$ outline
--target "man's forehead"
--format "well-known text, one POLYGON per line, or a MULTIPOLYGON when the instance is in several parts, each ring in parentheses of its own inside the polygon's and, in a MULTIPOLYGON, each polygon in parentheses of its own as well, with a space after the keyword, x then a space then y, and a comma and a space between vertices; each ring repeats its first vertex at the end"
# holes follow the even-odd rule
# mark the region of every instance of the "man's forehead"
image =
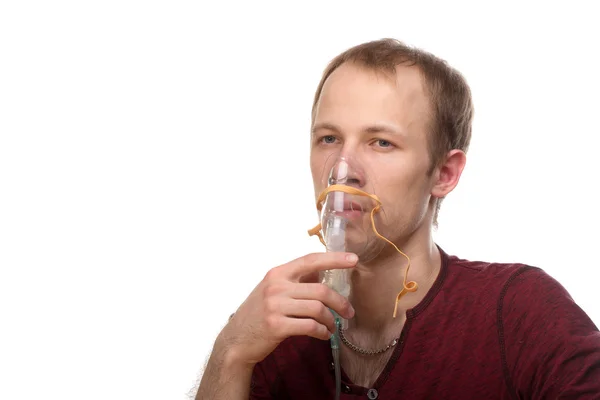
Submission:
POLYGON ((324 108, 329 110, 341 107, 372 107, 381 112, 387 110, 404 120, 408 117, 420 117, 424 113, 428 114, 429 104, 424 88, 422 75, 420 69, 415 66, 397 66, 394 72, 382 70, 378 70, 353 63, 345 63, 336 69, 329 77, 323 86, 322 92, 316 107, 316 117, 324 108))
POLYGON ((400 93, 411 95, 424 95, 423 77, 419 67, 407 65, 397 65, 394 71, 387 70, 383 68, 368 67, 357 63, 346 62, 334 70, 327 79, 323 86, 322 92, 338 87, 356 79, 360 76, 369 80, 374 84, 379 84, 384 83, 394 85, 400 93))

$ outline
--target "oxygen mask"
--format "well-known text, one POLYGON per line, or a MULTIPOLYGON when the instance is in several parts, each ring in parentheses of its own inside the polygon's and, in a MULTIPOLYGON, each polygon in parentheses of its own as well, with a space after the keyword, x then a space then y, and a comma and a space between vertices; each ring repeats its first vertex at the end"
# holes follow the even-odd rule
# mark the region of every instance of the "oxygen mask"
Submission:
MULTIPOLYGON (((331 157, 325 164, 325 170, 317 187, 324 188, 318 196, 316 205, 320 220, 319 224, 308 231, 310 236, 317 235, 327 251, 340 252, 353 252, 359 257, 359 263, 367 263, 379 255, 385 246, 390 245, 408 260, 405 271, 402 290, 398 295, 394 306, 393 317, 396 317, 398 303, 401 297, 408 292, 415 292, 418 286, 415 281, 406 282, 410 265, 410 258, 405 254, 392 242, 385 237, 377 230, 376 221, 385 215, 380 198, 375 194, 373 185, 374 175, 368 173, 357 159, 349 157, 331 157)), ((350 281, 350 270, 345 269, 325 270, 321 275, 321 282, 346 297, 350 295, 351 286, 350 281)), ((342 322, 346 327, 347 321, 342 322)))

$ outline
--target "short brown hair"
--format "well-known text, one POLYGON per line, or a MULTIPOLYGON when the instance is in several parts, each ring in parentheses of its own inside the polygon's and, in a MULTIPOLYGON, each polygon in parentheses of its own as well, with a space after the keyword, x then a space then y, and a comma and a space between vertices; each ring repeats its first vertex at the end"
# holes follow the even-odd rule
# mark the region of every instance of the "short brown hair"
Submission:
MULTIPOLYGON (((398 65, 417 66, 424 78, 426 92, 430 99, 432 115, 430 126, 429 145, 430 149, 431 165, 428 174, 432 173, 437 166, 444 161, 445 156, 451 149, 460 149, 466 153, 470 143, 474 110, 470 88, 461 73, 449 66, 447 62, 426 51, 409 46, 400 41, 393 39, 382 39, 361 44, 345 51, 333 59, 326 68, 316 91, 312 108, 312 124, 314 124, 316 109, 323 87, 328 77, 340 66, 347 61, 378 71, 394 74, 398 65)), ((433 223, 437 227, 437 219, 442 199, 436 200, 433 223)))

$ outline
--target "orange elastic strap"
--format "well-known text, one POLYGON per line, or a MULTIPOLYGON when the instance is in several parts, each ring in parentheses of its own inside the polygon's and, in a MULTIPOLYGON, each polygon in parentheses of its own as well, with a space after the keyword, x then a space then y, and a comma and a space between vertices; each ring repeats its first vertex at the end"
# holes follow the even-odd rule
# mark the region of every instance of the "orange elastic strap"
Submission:
MULTIPOLYGON (((374 200, 377 204, 373 209, 370 216, 373 230, 377 236, 393 246, 396 250, 406 258, 408 262, 403 281, 403 289, 399 292, 395 301, 393 316, 396 319, 398 304, 402 296, 409 292, 415 292, 418 288, 418 284, 414 281, 407 282, 407 278, 410 267, 410 258, 404 253, 392 242, 378 232, 375 226, 374 216, 381 208, 381 202, 377 196, 365 192, 350 186, 342 185, 332 185, 323 191, 319 196, 317 200, 317 209, 319 212, 322 210, 323 204, 322 204, 328 193, 335 191, 339 191, 351 194, 369 197, 374 200)), ((310 236, 317 235, 322 244, 326 246, 326 244, 321 233, 321 223, 308 231, 310 236)))

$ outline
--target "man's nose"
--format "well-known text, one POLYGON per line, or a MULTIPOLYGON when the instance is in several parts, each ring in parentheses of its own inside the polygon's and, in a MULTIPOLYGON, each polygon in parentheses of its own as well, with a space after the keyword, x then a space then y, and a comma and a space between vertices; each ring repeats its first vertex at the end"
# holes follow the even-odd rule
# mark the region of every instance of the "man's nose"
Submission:
POLYGON ((364 176, 355 158, 347 155, 339 156, 334 165, 329 176, 328 184, 331 185, 340 184, 358 188, 364 187, 365 181, 364 176))

